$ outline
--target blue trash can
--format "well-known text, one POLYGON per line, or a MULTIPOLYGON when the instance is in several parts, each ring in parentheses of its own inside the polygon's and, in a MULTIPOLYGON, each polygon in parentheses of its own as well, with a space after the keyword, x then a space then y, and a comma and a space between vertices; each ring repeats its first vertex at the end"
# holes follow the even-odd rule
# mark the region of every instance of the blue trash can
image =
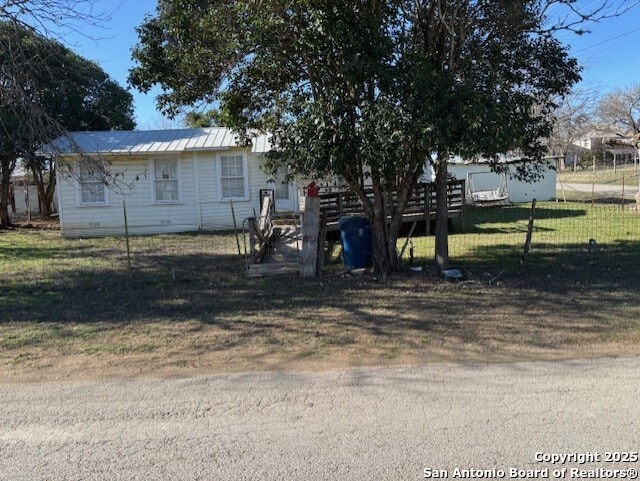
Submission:
POLYGON ((368 217, 355 216, 353 217, 344 217, 339 220, 338 225, 341 235, 343 264, 345 268, 350 269, 369 267, 373 265, 373 253, 372 232, 368 217))

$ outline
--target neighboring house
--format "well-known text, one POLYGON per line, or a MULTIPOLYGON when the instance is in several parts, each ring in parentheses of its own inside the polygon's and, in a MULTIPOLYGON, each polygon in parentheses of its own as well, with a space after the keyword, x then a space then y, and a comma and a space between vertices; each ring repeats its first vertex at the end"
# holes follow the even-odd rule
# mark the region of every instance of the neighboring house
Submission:
MULTIPOLYGON (((541 201, 556 199, 556 170, 552 168, 544 168, 541 177, 534 182, 525 182, 510 178, 510 174, 500 174, 492 172, 487 161, 466 161, 459 157, 455 157, 448 163, 448 171, 451 176, 457 179, 466 180, 467 186, 467 202, 471 202, 472 197, 469 189, 475 189, 476 191, 506 188, 508 195, 508 200, 515 203, 530 202, 534 199, 541 201)), ((502 162, 509 164, 509 169, 514 172, 519 159, 510 159, 504 158, 502 162)), ((436 179, 432 169, 427 175, 427 180, 436 179)))
POLYGON ((638 153, 633 144, 632 138, 609 131, 592 131, 574 142, 570 149, 576 152, 581 161, 575 160, 584 167, 591 165, 596 155, 605 156, 606 153, 611 154, 614 165, 631 163, 636 164, 638 161, 638 153))
POLYGON ((264 160, 263 154, 270 149, 266 136, 257 136, 250 147, 239 146, 232 132, 225 128, 200 128, 193 129, 142 131, 72 132, 68 138, 60 138, 49 147, 61 162, 74 167, 75 175, 70 175, 62 168, 58 168, 58 202, 61 233, 67 237, 121 235, 125 232, 123 200, 126 204, 127 222, 129 233, 135 235, 202 230, 214 231, 233 228, 232 204, 238 228, 242 228, 243 220, 260 212, 260 189, 275 189, 276 209, 283 211, 297 210, 297 187, 267 175, 262 167, 264 160), (117 174, 118 189, 105 185, 103 174, 91 168, 91 158, 99 158, 108 162, 111 175, 117 174))

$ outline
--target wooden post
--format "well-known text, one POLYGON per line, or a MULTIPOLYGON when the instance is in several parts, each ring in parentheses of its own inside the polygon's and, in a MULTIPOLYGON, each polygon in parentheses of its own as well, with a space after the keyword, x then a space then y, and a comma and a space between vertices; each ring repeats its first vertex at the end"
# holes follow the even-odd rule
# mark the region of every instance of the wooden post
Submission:
POLYGON ((233 202, 230 202, 230 206, 231 210, 233 223, 234 227, 234 233, 236 240, 237 247, 240 258, 242 259, 242 252, 238 236, 238 232, 236 219, 235 212, 233 204, 233 202))
POLYGON ((532 204, 529 220, 526 238, 524 250, 520 263, 522 266, 526 265, 528 256, 530 250, 532 237, 532 233, 534 225, 535 211, 536 205, 536 201, 537 200, 533 199, 532 204))
POLYGON ((125 230, 126 246, 127 252, 127 256, 128 270, 131 271, 130 245, 129 241, 128 224, 127 217, 126 202, 124 199, 123 201, 124 224, 125 230))
POLYGON ((320 217, 320 224, 318 240, 318 251, 317 268, 317 272, 320 273, 323 271, 325 263, 325 247, 327 232, 327 224, 326 215, 323 211, 320 217))
POLYGON ((625 203, 625 176, 623 173, 622 178, 622 185, 621 204, 623 209, 624 209, 625 203))
POLYGON ((255 220, 251 219, 249 223, 250 241, 250 253, 251 263, 254 263, 256 260, 256 237, 255 220))
POLYGON ((431 202, 431 193, 429 189, 430 183, 425 183, 425 189, 424 194, 425 198, 424 203, 425 201, 425 208, 426 230, 426 236, 428 237, 430 234, 430 224, 431 202))
POLYGON ((462 233, 465 233, 465 220, 466 198, 466 182, 465 180, 461 180, 461 197, 462 201, 461 208, 461 215, 462 233))
POLYGON ((302 222, 302 247, 300 271, 301 277, 313 277, 317 275, 318 241, 320 217, 320 201, 319 197, 305 197, 304 201, 305 207, 302 222))

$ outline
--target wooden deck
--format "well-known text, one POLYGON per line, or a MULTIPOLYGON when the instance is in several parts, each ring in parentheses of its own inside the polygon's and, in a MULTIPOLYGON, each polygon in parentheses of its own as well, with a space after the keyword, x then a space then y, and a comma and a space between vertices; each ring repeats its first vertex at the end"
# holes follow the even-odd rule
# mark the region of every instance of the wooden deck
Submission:
MULTIPOLYGON (((300 255, 302 248, 302 236, 300 220, 297 214, 279 217, 263 206, 260 218, 245 219, 248 227, 242 229, 250 238, 250 251, 245 253, 247 260, 247 277, 259 277, 300 272, 300 255)), ((338 230, 338 222, 341 217, 352 215, 363 215, 363 209, 359 200, 353 191, 347 191, 320 193, 320 214, 324 219, 326 232, 338 230)), ((427 221, 427 233, 429 233, 430 221, 436 218, 436 200, 435 183, 422 183, 417 185, 409 200, 403 216, 403 222, 427 221)), ((464 230, 465 180, 455 180, 448 183, 447 207, 450 218, 456 216, 461 217, 464 230)))
MULTIPOLYGON (((345 190, 344 191, 323 193, 319 194, 321 215, 326 219, 327 230, 338 230, 338 219, 350 215, 363 215, 363 209, 357 196, 353 191, 345 190)), ((409 222, 422 220, 429 221, 435 219, 436 213, 436 194, 435 183, 418 183, 409 198, 403 217, 403 222, 409 222)), ((454 180, 448 182, 447 204, 449 217, 460 217, 464 228, 464 207, 466 200, 466 191, 465 180, 454 180)), ((368 195, 373 198, 373 190, 367 190, 368 195)))

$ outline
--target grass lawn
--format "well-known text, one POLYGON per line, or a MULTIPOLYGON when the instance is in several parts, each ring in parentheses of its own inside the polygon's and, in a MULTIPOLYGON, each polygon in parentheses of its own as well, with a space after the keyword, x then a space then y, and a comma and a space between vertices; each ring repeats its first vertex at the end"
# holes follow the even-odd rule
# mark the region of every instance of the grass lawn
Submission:
MULTIPOLYGON (((268 369, 329 369, 349 366, 441 362, 498 361, 569 358, 640 353, 640 242, 639 217, 622 209, 605 211, 604 218, 585 203, 576 206, 548 203, 539 205, 533 246, 526 269, 519 266, 529 211, 528 206, 468 211, 464 235, 455 223, 450 240, 452 263, 466 274, 464 282, 446 283, 430 272, 433 238, 414 237, 414 262, 424 267, 422 273, 405 269, 387 281, 377 281, 369 274, 349 277, 335 264, 324 277, 306 280, 293 276, 256 279, 245 278, 233 233, 199 233, 132 238, 130 271, 128 267, 124 238, 62 239, 56 230, 17 229, 0 233, 0 382, 193 375, 268 369), (589 251, 587 240, 595 236, 598 247, 589 251)), ((339 247, 333 248, 333 260, 339 257, 339 247)))

